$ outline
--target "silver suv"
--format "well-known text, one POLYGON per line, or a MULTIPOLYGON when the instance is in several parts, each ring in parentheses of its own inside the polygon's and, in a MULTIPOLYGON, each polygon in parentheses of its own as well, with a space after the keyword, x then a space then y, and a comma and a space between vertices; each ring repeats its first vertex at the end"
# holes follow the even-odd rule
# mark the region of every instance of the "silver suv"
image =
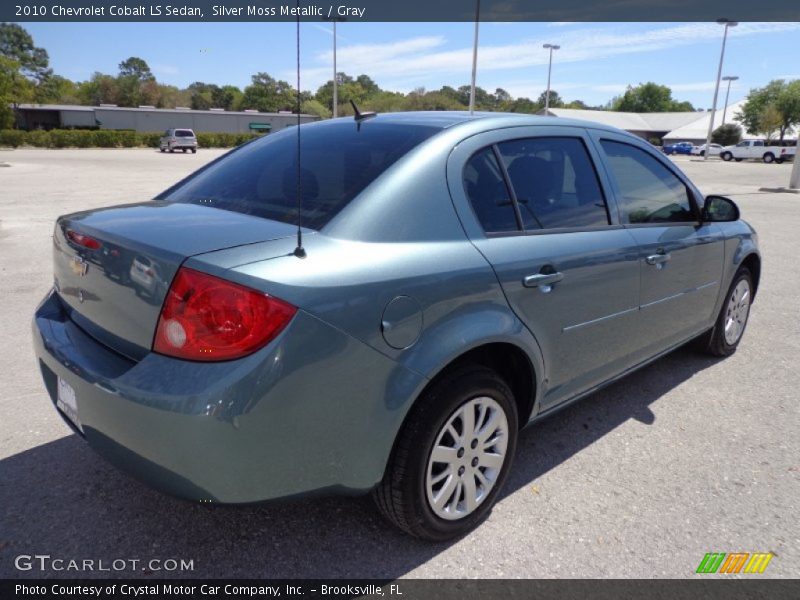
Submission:
POLYGON ((188 150, 195 154, 197 150, 197 139, 192 129, 167 129, 160 140, 160 148, 161 152, 169 151, 173 152, 177 149, 182 149, 184 153, 188 150))

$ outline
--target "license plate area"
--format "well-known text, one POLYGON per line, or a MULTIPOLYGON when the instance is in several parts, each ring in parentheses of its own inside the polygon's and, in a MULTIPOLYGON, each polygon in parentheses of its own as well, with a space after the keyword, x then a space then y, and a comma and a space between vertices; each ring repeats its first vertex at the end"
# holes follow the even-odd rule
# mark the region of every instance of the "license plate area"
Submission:
POLYGON ((58 376, 57 385, 57 395, 56 406, 75 426, 83 434, 83 428, 78 413, 76 394, 74 388, 62 378, 58 376))

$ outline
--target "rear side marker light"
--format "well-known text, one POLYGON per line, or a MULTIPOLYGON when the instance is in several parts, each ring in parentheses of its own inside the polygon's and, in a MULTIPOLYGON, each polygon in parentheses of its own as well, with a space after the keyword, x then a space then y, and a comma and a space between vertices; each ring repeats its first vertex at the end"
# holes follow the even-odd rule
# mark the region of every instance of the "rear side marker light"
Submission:
POLYGON ((277 337, 298 311, 294 306, 264 293, 220 278, 187 268, 181 268, 175 277, 165 299, 157 326, 153 347, 155 352, 173 357, 198 361, 219 361, 237 359, 253 353, 277 337))

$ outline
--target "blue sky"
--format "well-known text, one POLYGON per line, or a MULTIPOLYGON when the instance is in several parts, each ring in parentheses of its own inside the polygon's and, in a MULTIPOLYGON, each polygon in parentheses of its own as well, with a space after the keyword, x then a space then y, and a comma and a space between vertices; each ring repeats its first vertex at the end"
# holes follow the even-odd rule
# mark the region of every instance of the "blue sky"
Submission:
MULTIPOLYGON (((713 23, 481 23, 477 84, 489 90, 502 87, 515 96, 538 97, 546 85, 548 53, 541 46, 545 41, 563 46, 555 55, 552 87, 568 100, 580 99, 590 104, 603 104, 630 84, 653 81, 671 86, 675 98, 690 101, 697 107, 710 107, 723 28, 713 23)), ((87 79, 94 71, 116 74, 118 63, 132 55, 146 60, 160 81, 183 87, 196 80, 245 87, 254 72, 265 71, 278 78, 294 81, 295 23, 25 23, 36 44, 48 49, 54 71, 75 80, 87 79)), ((470 79, 473 23, 376 23, 348 22, 338 24, 338 70, 353 75, 367 73, 384 88, 406 92, 418 87, 430 89, 467 84, 470 79)), ((800 78, 800 64, 790 59, 800 30, 800 23, 743 23, 730 30, 723 74, 740 76, 731 89, 731 103, 744 97, 749 89, 760 86, 775 78, 800 78)), ((331 24, 302 23, 301 27, 302 89, 314 90, 332 76, 331 24)))

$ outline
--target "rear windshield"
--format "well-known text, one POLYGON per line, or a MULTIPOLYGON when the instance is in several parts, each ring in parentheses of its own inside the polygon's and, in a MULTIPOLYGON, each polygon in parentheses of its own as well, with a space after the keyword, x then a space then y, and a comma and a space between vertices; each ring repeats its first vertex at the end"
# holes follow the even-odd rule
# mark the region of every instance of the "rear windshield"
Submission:
MULTIPOLYGON (((389 124, 365 121, 359 126, 353 121, 338 121, 315 124, 301 128, 301 225, 313 229, 321 229, 369 184, 407 152, 442 129, 438 127, 403 124, 389 124)), ((297 130, 292 127, 243 146, 177 187, 164 200, 200 204, 297 225, 297 130)))
POLYGON ((193 131, 192 130, 182 129, 178 129, 180 130, 175 130, 175 136, 178 137, 193 137, 194 135, 193 131))

